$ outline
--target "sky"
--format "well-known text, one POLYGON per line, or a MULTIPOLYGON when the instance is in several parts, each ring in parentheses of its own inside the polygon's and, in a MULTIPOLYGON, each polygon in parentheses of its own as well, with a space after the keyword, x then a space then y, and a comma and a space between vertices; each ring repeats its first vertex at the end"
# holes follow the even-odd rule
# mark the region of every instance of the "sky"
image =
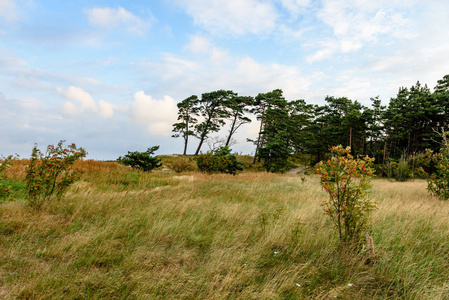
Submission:
MULTIPOLYGON (((0 153, 4 156, 16 153, 25 158, 29 157, 34 143, 41 149, 62 139, 87 149, 89 159, 112 160, 131 151, 143 151, 152 146, 161 145, 156 154, 182 153, 184 140, 171 137, 172 124, 177 120, 177 103, 188 97, 221 89, 232 90, 242 96, 252 96, 281 88, 287 100, 305 99, 307 103, 323 105, 326 96, 347 97, 369 106, 371 97, 379 96, 385 106, 401 86, 410 87, 418 81, 432 89, 449 71, 449 0, 162 0, 88 0, 69 1, 43 0, 0 0, 0 153)), ((245 138, 256 138, 258 130, 257 121, 239 128, 233 150, 245 154, 254 153, 254 147, 245 138)), ((199 141, 192 138, 187 152, 193 153, 199 141)), ((211 136, 217 138, 226 134, 226 128, 211 136)), ((201 150, 209 150, 207 142, 201 150)))

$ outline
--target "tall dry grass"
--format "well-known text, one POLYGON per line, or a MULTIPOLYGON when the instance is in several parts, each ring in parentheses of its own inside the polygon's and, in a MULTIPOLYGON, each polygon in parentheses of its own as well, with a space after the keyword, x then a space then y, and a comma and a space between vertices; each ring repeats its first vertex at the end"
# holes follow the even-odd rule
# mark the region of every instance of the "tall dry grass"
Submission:
MULTIPOLYGON (((442 202, 427 195, 425 181, 400 183, 374 179, 372 197, 377 201, 378 209, 373 215, 371 232, 376 248, 375 256, 358 253, 340 244, 330 222, 322 212, 319 203, 328 196, 320 189, 318 177, 311 176, 303 183, 300 176, 259 173, 244 173, 237 176, 221 175, 154 173, 137 172, 112 162, 81 161, 77 165, 86 170, 83 180, 75 184, 61 200, 52 199, 39 212, 27 207, 23 199, 0 206, 0 299, 331 299, 449 299, 449 256, 448 231, 449 202, 442 202)), ((11 169, 10 179, 22 180, 21 166, 11 169)))

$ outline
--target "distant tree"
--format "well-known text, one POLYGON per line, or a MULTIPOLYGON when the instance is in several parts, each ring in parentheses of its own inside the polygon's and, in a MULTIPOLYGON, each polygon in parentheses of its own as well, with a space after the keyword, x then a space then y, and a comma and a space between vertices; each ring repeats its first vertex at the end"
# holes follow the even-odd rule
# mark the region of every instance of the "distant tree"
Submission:
POLYGON ((266 124, 266 119, 265 115, 267 110, 270 105, 270 100, 274 98, 278 98, 280 94, 282 96, 283 90, 277 89, 271 92, 265 93, 260 93, 255 97, 255 101, 253 103, 253 107, 249 112, 253 113, 260 122, 259 131, 258 136, 256 141, 249 139, 247 141, 253 142, 256 146, 254 157, 253 164, 256 163, 256 160, 258 157, 260 162, 259 149, 263 147, 264 141, 264 128, 266 124))
POLYGON ((224 103, 226 103, 237 95, 231 91, 219 90, 214 92, 206 93, 202 94, 201 100, 199 102, 199 114, 203 117, 203 121, 195 125, 195 129, 194 131, 195 135, 200 141, 197 149, 194 155, 198 155, 205 139, 208 137, 211 132, 218 132, 225 123, 224 119, 228 118, 230 114, 229 113, 224 106, 224 103))
POLYGON ((437 124, 441 120, 442 114, 442 107, 438 105, 437 98, 432 96, 430 91, 425 84, 424 87, 418 82, 409 89, 402 87, 395 98, 391 98, 389 105, 385 113, 385 125, 388 132, 388 136, 387 140, 389 148, 388 153, 390 157, 397 158, 403 156, 408 157, 414 153, 423 152, 426 148, 437 150, 439 146, 431 141, 437 137, 432 128, 438 127, 437 124))
MULTIPOLYGON (((218 136, 211 136, 206 139, 206 142, 210 151, 213 151, 221 147, 224 147, 226 142, 226 139, 222 137, 218 136)), ((233 139, 232 139, 230 144, 235 144, 235 140, 233 139)))
POLYGON ((251 97, 237 96, 239 97, 233 97, 229 99, 223 104, 229 111, 231 119, 231 124, 228 136, 226 140, 225 146, 229 148, 232 138, 235 133, 243 124, 250 123, 251 119, 244 114, 249 111, 248 107, 254 102, 253 98, 251 97))
POLYGON ((171 137, 182 137, 184 140, 184 148, 183 155, 186 155, 187 148, 189 136, 195 135, 192 129, 193 125, 197 123, 197 119, 195 117, 198 113, 199 108, 197 107, 199 100, 196 95, 192 95, 184 100, 177 104, 178 110, 178 123, 173 124, 173 132, 178 132, 171 137))
POLYGON ((449 75, 445 75, 442 80, 438 80, 438 84, 435 87, 432 96, 435 100, 436 105, 440 108, 441 112, 439 115, 439 119, 436 121, 439 122, 441 126, 442 125, 444 124, 449 125, 449 75))
POLYGON ((315 156, 315 162, 322 160, 329 147, 327 146, 332 144, 332 141, 328 139, 329 134, 327 134, 328 120, 328 116, 326 113, 326 106, 321 106, 316 105, 312 107, 312 118, 310 123, 305 130, 305 134, 307 137, 304 142, 306 142, 304 146, 306 153, 310 154, 315 156))
POLYGON ((378 96, 374 98, 370 98, 372 103, 370 108, 366 108, 363 112, 363 117, 366 122, 366 137, 367 149, 364 154, 367 154, 371 157, 375 158, 375 161, 383 161, 377 158, 381 154, 381 150, 384 145, 384 137, 385 133, 384 126, 384 121, 383 117, 386 106, 381 106, 381 101, 378 96))
POLYGON ((152 146, 154 147, 148 148, 146 152, 140 152, 136 151, 132 152, 128 151, 128 153, 122 157, 120 156, 117 160, 118 162, 123 164, 127 166, 145 171, 150 171, 161 166, 161 159, 152 156, 159 148, 159 146, 152 146))
POLYGON ((292 123, 289 117, 288 103, 282 95, 282 90, 275 90, 267 95, 266 99, 268 105, 265 114, 264 128, 262 134, 264 138, 264 142, 259 149, 259 156, 263 161, 263 165, 268 172, 285 172, 288 168, 288 158, 292 152, 291 143, 291 139, 292 123))
POLYGON ((449 74, 443 77, 443 79, 437 81, 437 84, 434 89, 434 93, 439 94, 449 93, 449 74))
POLYGON ((287 107, 289 118, 289 131, 292 148, 295 153, 309 153, 308 143, 311 138, 310 132, 308 129, 311 124, 314 117, 314 106, 306 103, 304 99, 287 102, 287 107))

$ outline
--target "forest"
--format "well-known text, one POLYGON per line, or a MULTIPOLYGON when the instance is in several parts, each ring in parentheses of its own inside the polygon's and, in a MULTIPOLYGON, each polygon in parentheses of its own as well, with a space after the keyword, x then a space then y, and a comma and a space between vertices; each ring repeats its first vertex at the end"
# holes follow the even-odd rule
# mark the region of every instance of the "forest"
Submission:
POLYGON ((220 146, 231 146, 233 136, 242 125, 251 122, 251 116, 255 116, 260 125, 258 137, 249 137, 248 141, 254 142, 255 152, 254 161, 262 160, 267 171, 281 172, 288 168, 288 157, 294 154, 310 154, 312 163, 323 159, 330 146, 334 145, 351 146, 352 155, 367 155, 375 159, 376 164, 382 165, 381 175, 386 175, 388 162, 408 161, 416 155, 428 149, 436 152, 441 146, 441 135, 438 129, 449 123, 449 75, 445 75, 432 90, 426 85, 422 85, 419 81, 411 87, 400 87, 396 96, 390 99, 388 104, 383 104, 378 96, 370 99, 372 106, 366 107, 356 100, 340 97, 326 96, 324 105, 309 104, 303 99, 288 101, 283 95, 283 91, 279 89, 259 94, 255 97, 241 96, 232 91, 220 90, 202 94, 201 98, 193 95, 178 103, 178 121, 173 126, 174 137, 181 137, 184 141, 184 154, 186 154, 189 137, 196 137, 199 142, 194 154, 198 155, 205 141, 225 126, 229 126, 227 135, 220 146))

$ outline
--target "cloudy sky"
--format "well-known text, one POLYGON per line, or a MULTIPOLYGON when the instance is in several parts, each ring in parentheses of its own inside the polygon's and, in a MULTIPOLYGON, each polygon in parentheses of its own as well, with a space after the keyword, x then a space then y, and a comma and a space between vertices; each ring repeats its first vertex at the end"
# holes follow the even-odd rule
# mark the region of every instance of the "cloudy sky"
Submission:
MULTIPOLYGON (((402 85, 408 87, 419 81, 433 88, 439 79, 449 73, 449 0, 175 0, 89 0, 67 1, 45 0, 0 0, 0 154, 6 155, 16 153, 28 158, 35 142, 42 148, 63 139, 86 148, 91 159, 114 159, 130 150, 145 151, 149 146, 160 145, 159 154, 181 153, 183 148, 182 140, 171 138, 171 129, 177 115, 176 103, 190 96, 223 89, 250 96, 280 88, 288 100, 305 99, 308 103, 323 104, 326 96, 344 96, 369 106, 369 99, 378 95, 386 105, 402 85)), ((253 146, 245 142, 245 137, 256 137, 257 125, 253 124, 241 128, 234 150, 250 154, 253 146)), ((189 152, 194 152, 197 142, 193 139, 189 152)))

